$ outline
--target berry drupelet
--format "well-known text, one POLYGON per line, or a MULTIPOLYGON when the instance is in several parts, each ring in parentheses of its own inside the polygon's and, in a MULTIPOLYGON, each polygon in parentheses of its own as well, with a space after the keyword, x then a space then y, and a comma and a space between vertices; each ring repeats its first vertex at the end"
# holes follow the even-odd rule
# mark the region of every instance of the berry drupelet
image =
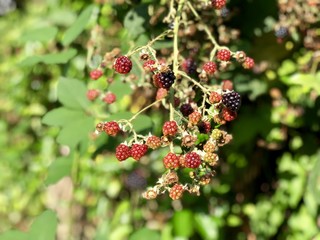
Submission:
POLYGON ((159 73, 158 78, 158 83, 160 88, 163 88, 168 90, 173 85, 176 78, 172 70, 167 70, 169 71, 159 73))
POLYGON ((169 197, 173 200, 177 200, 181 198, 183 194, 184 190, 182 185, 180 184, 176 184, 170 189, 169 193, 169 197))
POLYGON ((111 136, 116 136, 120 130, 120 128, 117 122, 113 121, 109 121, 111 122, 106 122, 104 126, 104 130, 106 133, 107 134, 111 136))
POLYGON ((233 92, 226 93, 222 95, 222 102, 226 107, 232 111, 238 111, 241 105, 241 98, 239 93, 232 91, 233 92))
POLYGON ((130 148, 127 145, 123 144, 119 144, 121 145, 117 146, 115 156, 116 154, 116 158, 120 161, 123 161, 130 157, 131 156, 131 152, 130 148))
POLYGON ((179 157, 175 154, 170 152, 170 153, 167 154, 163 159, 163 163, 165 167, 165 168, 170 169, 174 169, 179 167, 179 157))
POLYGON ((121 56, 117 58, 116 59, 113 66, 116 72, 120 73, 121 74, 126 74, 130 72, 132 68, 132 61, 126 56, 121 56))
POLYGON ((178 129, 178 126, 176 122, 174 121, 169 121, 165 122, 162 129, 163 133, 163 135, 168 136, 173 136, 177 133, 178 129))
POLYGON ((250 69, 254 67, 255 63, 253 59, 249 57, 246 57, 246 58, 242 65, 244 67, 242 68, 249 69, 250 69))
POLYGON ((217 59, 221 60, 222 61, 229 61, 231 57, 231 52, 227 49, 222 49, 218 51, 217 54, 217 59))
POLYGON ((144 156, 146 153, 148 149, 148 146, 144 144, 133 144, 131 148, 131 157, 132 157, 136 160, 140 160, 140 158, 144 156))
POLYGON ((185 155, 185 167, 190 168, 194 168, 194 169, 199 167, 201 163, 201 159, 199 155, 195 152, 190 152, 185 155))
POLYGON ((210 75, 212 75, 216 72, 217 68, 217 65, 213 62, 207 62, 202 66, 204 67, 202 67, 205 72, 210 75))

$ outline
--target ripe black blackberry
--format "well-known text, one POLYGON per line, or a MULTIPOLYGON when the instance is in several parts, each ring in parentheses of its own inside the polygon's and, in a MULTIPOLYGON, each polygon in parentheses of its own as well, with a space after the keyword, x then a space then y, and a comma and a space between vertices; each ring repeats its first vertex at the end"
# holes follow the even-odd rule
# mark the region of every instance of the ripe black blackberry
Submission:
POLYGON ((162 88, 164 88, 168 90, 173 84, 175 80, 176 77, 175 76, 172 70, 168 70, 168 71, 160 73, 158 76, 159 86, 162 88))
POLYGON ((194 112, 194 110, 190 104, 188 103, 184 103, 186 104, 182 104, 180 108, 180 110, 184 117, 186 117, 190 115, 190 114, 194 112))
POLYGON ((241 105, 241 98, 239 93, 233 91, 233 92, 226 93, 222 95, 222 102, 229 110, 234 111, 238 111, 241 105))
POLYGON ((276 37, 281 39, 285 38, 288 34, 288 29, 285 27, 281 26, 280 28, 275 31, 275 35, 276 37))

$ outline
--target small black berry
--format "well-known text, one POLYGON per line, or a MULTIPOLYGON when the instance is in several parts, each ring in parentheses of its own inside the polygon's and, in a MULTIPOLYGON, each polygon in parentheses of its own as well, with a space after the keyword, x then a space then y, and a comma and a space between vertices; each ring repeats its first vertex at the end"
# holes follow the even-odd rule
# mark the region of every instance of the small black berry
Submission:
POLYGON ((159 87, 164 88, 168 90, 173 84, 175 80, 176 77, 175 76, 173 72, 174 71, 168 70, 170 71, 163 72, 158 75, 159 87))
POLYGON ((239 93, 233 91, 233 92, 226 93, 222 95, 222 102, 229 110, 234 111, 238 111, 241 105, 241 98, 239 93))
POLYGON ((186 104, 182 104, 180 108, 180 110, 184 117, 186 117, 190 115, 190 114, 194 112, 194 110, 190 104, 188 103, 184 103, 186 104))

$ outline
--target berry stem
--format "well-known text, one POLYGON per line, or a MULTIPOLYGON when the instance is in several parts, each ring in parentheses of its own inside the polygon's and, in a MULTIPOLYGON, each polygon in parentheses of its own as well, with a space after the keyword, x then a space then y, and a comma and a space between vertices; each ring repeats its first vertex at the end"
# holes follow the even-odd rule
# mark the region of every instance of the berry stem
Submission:
POLYGON ((159 102, 163 101, 161 100, 163 99, 158 99, 160 100, 157 100, 149 105, 142 109, 131 117, 128 121, 128 122, 132 122, 137 116, 151 107, 159 102))
POLYGON ((222 47, 219 45, 209 29, 207 25, 203 23, 202 18, 200 16, 189 1, 188 0, 187 4, 189 8, 195 17, 201 24, 200 26, 202 27, 199 29, 205 31, 209 39, 212 43, 214 46, 214 47, 210 53, 210 62, 214 58, 216 51, 222 47))
POLYGON ((173 31, 171 30, 167 30, 165 31, 150 41, 149 41, 147 45, 139 47, 130 51, 127 55, 129 57, 137 52, 138 52, 144 49, 148 48, 150 51, 150 48, 154 43, 170 33, 171 32, 173 31))
POLYGON ((202 85, 198 82, 190 77, 184 72, 182 71, 178 71, 178 74, 184 77, 193 83, 197 86, 205 93, 207 93, 209 90, 202 85))

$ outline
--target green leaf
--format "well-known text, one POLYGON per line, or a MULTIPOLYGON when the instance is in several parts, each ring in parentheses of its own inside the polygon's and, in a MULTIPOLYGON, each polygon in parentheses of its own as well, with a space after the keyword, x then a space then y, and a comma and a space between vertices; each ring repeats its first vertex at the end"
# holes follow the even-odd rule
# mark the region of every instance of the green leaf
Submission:
POLYGON ((49 64, 65 64, 77 54, 77 50, 75 49, 69 49, 62 52, 57 53, 47 54, 39 56, 34 56, 28 57, 18 64, 22 67, 31 66, 32 66, 42 62, 42 63, 49 64))
POLYGON ((48 175, 45 181, 45 183, 46 185, 50 185, 55 183, 59 181, 62 178, 66 176, 70 175, 72 165, 72 161, 70 158, 66 157, 59 157, 61 158, 57 158, 49 167, 48 171, 48 175))
POLYGON ((58 28, 53 26, 47 26, 49 27, 44 27, 30 30, 22 34, 19 40, 23 43, 29 41, 36 41, 47 42, 54 39, 56 36, 58 32, 58 28))
POLYGON ((20 231, 15 230, 11 230, 6 232, 5 232, 0 235, 0 240, 27 240, 28 238, 28 234, 20 231))
POLYGON ((189 210, 182 210, 184 211, 175 212, 174 216, 173 217, 173 227, 175 234, 175 235, 185 237, 191 237, 194 231, 193 226, 193 213, 189 210))
POLYGON ((131 94, 133 90, 131 89, 130 84, 121 82, 120 79, 114 80, 116 81, 112 83, 109 88, 109 91, 113 92, 116 96, 117 99, 122 99, 125 95, 129 95, 131 94))
POLYGON ((27 233, 15 230, 11 230, 0 235, 0 240, 34 240, 53 240, 55 239, 57 224, 57 219, 56 215, 53 211, 49 210, 47 210, 37 217, 31 226, 29 232, 27 232, 27 233))
POLYGON ((84 83, 76 79, 60 78, 58 85, 58 100, 63 104, 68 107, 75 109, 86 109, 89 105, 90 103, 86 96, 87 89, 84 83))
POLYGON ((56 215, 53 211, 47 210, 38 217, 36 219, 32 225, 31 227, 29 240, 30 239, 35 240, 45 240, 43 239, 49 240, 53 240, 55 239, 57 224, 57 219, 56 215))
POLYGON ((42 123, 43 123, 50 126, 64 126, 72 122, 76 119, 80 119, 84 117, 86 117, 85 113, 82 111, 75 110, 63 107, 59 107, 61 108, 57 108, 50 111, 46 114, 44 116, 42 119, 42 123))
POLYGON ((94 127, 94 118, 90 117, 87 116, 87 117, 79 119, 73 119, 75 120, 71 123, 63 127, 59 134, 57 138, 57 140, 60 144, 67 145, 72 148, 74 147, 84 139, 88 139, 89 137, 89 132, 93 131, 94 127))
POLYGON ((210 216, 203 214, 196 214, 195 217, 195 223, 196 221, 195 227, 197 228, 197 232, 202 236, 202 239, 219 239, 219 236, 218 225, 210 216))
POLYGON ((153 46, 154 49, 157 50, 165 48, 172 48, 173 46, 173 41, 157 41, 153 46))
POLYGON ((308 189, 316 200, 319 205, 320 205, 320 153, 318 153, 318 156, 314 166, 309 176, 308 183, 308 189))
POLYGON ((281 77, 282 76, 288 75, 296 71, 296 64, 291 60, 285 60, 282 64, 280 68, 278 69, 278 73, 281 77))
POLYGON ((140 35, 145 32, 145 30, 144 25, 147 18, 148 18, 147 5, 141 5, 129 11, 125 17, 124 22, 124 26, 127 30, 130 38, 134 39, 138 37, 140 35))
POLYGON ((137 231, 129 237, 129 240, 139 240, 143 239, 154 240, 160 240, 160 236, 159 232, 145 228, 143 228, 137 231))
POLYGON ((77 19, 67 31, 66 31, 62 40, 62 44, 65 46, 69 45, 72 42, 80 35, 85 28, 87 24, 90 19, 90 17, 92 14, 94 7, 94 5, 90 5, 85 9, 83 10, 77 19))

